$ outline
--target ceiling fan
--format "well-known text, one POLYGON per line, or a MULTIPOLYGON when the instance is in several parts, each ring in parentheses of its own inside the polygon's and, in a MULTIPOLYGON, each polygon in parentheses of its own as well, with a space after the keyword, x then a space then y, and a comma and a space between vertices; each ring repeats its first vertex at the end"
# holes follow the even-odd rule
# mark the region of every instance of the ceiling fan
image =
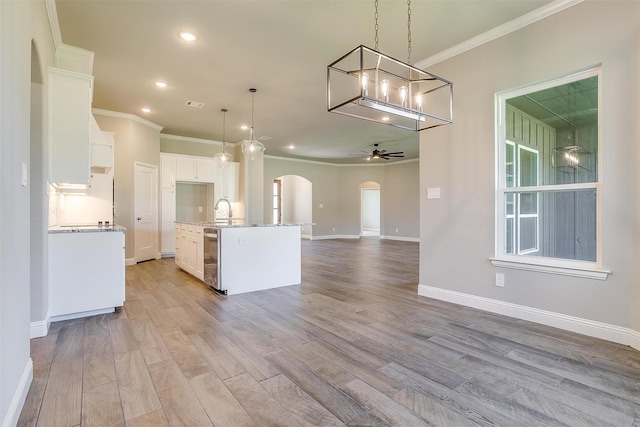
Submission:
POLYGON ((376 143, 372 152, 362 151, 368 155, 367 160, 377 159, 381 159, 388 160, 393 157, 394 158, 403 158, 405 153, 401 151, 393 152, 387 152, 387 150, 379 150, 378 148, 379 144, 376 143))

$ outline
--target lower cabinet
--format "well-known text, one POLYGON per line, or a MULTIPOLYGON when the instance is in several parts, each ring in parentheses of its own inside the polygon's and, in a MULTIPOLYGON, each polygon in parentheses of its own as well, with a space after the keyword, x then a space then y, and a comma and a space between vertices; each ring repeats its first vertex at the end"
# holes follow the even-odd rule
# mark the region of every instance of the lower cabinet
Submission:
POLYGON ((50 315, 54 321, 114 311, 115 307, 123 306, 125 298, 125 275, 124 232, 118 231, 95 232, 49 233, 50 304, 50 315))
POLYGON ((175 261, 177 266, 201 280, 204 280, 204 248, 203 231, 204 227, 190 224, 176 224, 175 229, 175 242, 176 252, 175 261))

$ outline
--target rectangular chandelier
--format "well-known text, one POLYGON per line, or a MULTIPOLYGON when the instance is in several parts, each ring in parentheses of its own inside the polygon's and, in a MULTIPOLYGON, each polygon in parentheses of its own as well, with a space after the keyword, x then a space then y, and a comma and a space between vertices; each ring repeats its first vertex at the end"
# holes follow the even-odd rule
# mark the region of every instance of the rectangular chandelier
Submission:
POLYGON ((449 81, 378 52, 365 46, 361 45, 327 66, 327 111, 415 131, 421 131, 453 122, 453 84, 449 81))

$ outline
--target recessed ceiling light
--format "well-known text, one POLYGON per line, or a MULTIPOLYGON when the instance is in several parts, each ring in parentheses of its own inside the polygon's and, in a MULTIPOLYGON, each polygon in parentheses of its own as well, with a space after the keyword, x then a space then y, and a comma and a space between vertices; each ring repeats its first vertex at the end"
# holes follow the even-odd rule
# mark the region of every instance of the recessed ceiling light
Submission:
POLYGON ((165 88, 169 85, 168 84, 162 81, 155 81, 154 83, 157 87, 161 88, 165 88))
POLYGON ((151 109, 144 107, 146 108, 141 108, 141 111, 145 113, 150 113, 151 111, 151 109))
POLYGON ((196 34, 189 32, 185 31, 181 31, 179 34, 179 36, 182 40, 190 42, 196 41, 198 37, 197 36, 196 34))
POLYGON ((295 146, 292 144, 287 147, 292 150, 295 149, 295 146))
POLYGON ((391 119, 387 116, 385 116, 381 118, 383 119, 381 120, 385 121, 389 121, 391 119))
POLYGON ((249 126, 245 125, 242 125, 241 128, 242 130, 246 130, 249 129, 249 126))

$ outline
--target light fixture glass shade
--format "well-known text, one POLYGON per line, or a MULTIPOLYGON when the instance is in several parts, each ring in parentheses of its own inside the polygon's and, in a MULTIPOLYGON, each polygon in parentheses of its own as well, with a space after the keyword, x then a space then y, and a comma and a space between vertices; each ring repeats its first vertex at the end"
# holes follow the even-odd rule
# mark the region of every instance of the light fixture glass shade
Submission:
POLYGON ((327 111, 415 131, 419 131, 448 124, 453 122, 453 86, 452 82, 378 52, 365 46, 361 45, 327 66, 327 111))
POLYGON ((255 138, 255 132, 253 122, 254 115, 255 97, 255 93, 258 91, 254 87, 249 90, 252 95, 251 119, 250 136, 249 140, 244 140, 241 147, 243 152, 244 156, 250 160, 254 160, 258 158, 263 154, 265 150, 265 146, 255 138))
POLYGON ((253 140, 244 140, 242 144, 242 151, 245 156, 250 160, 254 160, 258 158, 263 154, 265 150, 265 146, 260 142, 256 140, 252 139, 253 140))
POLYGON ((233 162, 233 157, 231 154, 224 151, 224 145, 223 147, 223 151, 218 153, 214 156, 215 161, 217 162, 218 166, 224 169, 228 168, 231 162, 233 162))
POLYGON ((224 108, 220 110, 223 114, 223 130, 222 147, 221 152, 216 154, 214 158, 217 163, 218 167, 223 169, 227 169, 233 160, 233 156, 229 153, 225 153, 226 141, 226 114, 228 111, 228 109, 224 108))

